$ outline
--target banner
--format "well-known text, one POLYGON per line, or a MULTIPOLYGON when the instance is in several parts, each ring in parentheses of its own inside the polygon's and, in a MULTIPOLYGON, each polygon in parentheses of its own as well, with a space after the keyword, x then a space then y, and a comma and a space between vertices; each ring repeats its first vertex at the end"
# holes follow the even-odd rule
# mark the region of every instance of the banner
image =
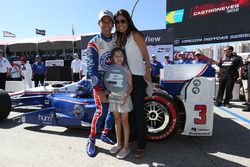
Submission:
POLYGON ((12 33, 7 31, 3 31, 3 36, 6 37, 16 37, 16 35, 12 33))
POLYGON ((64 65, 64 60, 46 60, 45 62, 45 66, 48 67, 52 67, 59 66, 63 67, 64 65))
POLYGON ((46 35, 46 31, 44 30, 42 30, 36 29, 36 34, 40 35, 44 35, 45 36, 46 35))

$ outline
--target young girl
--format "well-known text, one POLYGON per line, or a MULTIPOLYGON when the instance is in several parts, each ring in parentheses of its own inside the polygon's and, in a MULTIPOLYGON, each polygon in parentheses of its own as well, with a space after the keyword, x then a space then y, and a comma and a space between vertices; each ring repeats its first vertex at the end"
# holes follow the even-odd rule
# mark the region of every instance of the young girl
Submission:
MULTIPOLYGON (((121 99, 121 101, 120 102, 110 101, 109 107, 109 111, 113 112, 115 120, 115 128, 116 132, 117 144, 112 147, 110 151, 110 153, 114 154, 118 152, 119 153, 115 156, 120 159, 121 159, 125 157, 130 153, 129 144, 129 132, 130 134, 128 116, 130 111, 133 109, 132 102, 130 95, 132 91, 132 77, 131 73, 128 68, 126 63, 126 59, 124 51, 120 48, 116 47, 118 48, 114 48, 111 52, 112 59, 112 63, 117 65, 121 65, 121 68, 124 68, 127 73, 128 79, 128 83, 127 89, 123 95, 120 95, 121 99), (123 127, 123 133, 124 139, 122 145, 121 137, 121 133, 123 127)), ((112 93, 112 91, 110 96, 111 98, 112 93)))

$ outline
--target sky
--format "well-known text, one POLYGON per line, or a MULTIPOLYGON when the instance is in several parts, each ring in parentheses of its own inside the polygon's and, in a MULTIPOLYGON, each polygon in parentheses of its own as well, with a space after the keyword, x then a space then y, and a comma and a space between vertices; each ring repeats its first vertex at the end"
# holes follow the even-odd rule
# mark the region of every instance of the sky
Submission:
MULTIPOLYGON (((25 38, 36 37, 35 30, 36 28, 46 30, 46 36, 48 36, 72 34, 72 24, 74 28, 75 34, 86 34, 88 33, 99 32, 98 21, 98 13, 103 9, 108 9, 114 13, 120 9, 126 9, 130 14, 137 0, 4 0, 1 1, 0 32, 7 31, 15 34, 17 38, 25 38)), ((166 26, 165 22, 166 10, 166 0, 139 0, 135 8, 133 15, 133 20, 136 26, 139 30, 143 30, 164 29, 166 26)), ((4 40, 3 35, 0 35, 0 40, 4 40)))

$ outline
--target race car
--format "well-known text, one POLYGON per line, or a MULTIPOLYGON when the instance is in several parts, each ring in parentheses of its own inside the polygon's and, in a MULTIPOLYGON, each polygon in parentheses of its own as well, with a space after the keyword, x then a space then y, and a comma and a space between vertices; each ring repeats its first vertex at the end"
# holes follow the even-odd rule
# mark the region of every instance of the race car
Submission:
MULTIPOLYGON (((158 140, 165 139, 179 131, 182 135, 199 136, 211 136, 213 129, 213 102, 215 82, 214 78, 215 72, 211 66, 204 64, 189 64, 187 65, 166 65, 161 73, 161 81, 160 85, 155 85, 154 92, 151 97, 146 97, 144 109, 147 115, 148 136, 146 137, 150 140, 158 140)), ((13 93, 8 93, 0 89, 0 120, 6 119, 10 113, 11 109, 20 106, 40 105, 41 109, 34 111, 25 113, 19 116, 19 122, 41 125, 72 127, 90 127, 91 123, 96 107, 93 96, 92 87, 90 80, 82 80, 78 82, 70 84, 58 84, 29 89, 13 93)))

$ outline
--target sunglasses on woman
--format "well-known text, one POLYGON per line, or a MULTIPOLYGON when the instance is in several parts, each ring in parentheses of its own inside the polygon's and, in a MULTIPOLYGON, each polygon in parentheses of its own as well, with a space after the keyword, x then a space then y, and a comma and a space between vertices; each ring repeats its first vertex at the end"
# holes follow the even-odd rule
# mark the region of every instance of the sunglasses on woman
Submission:
POLYGON ((121 24, 125 24, 127 21, 124 19, 120 19, 122 20, 115 20, 115 24, 117 25, 121 23, 121 24))

